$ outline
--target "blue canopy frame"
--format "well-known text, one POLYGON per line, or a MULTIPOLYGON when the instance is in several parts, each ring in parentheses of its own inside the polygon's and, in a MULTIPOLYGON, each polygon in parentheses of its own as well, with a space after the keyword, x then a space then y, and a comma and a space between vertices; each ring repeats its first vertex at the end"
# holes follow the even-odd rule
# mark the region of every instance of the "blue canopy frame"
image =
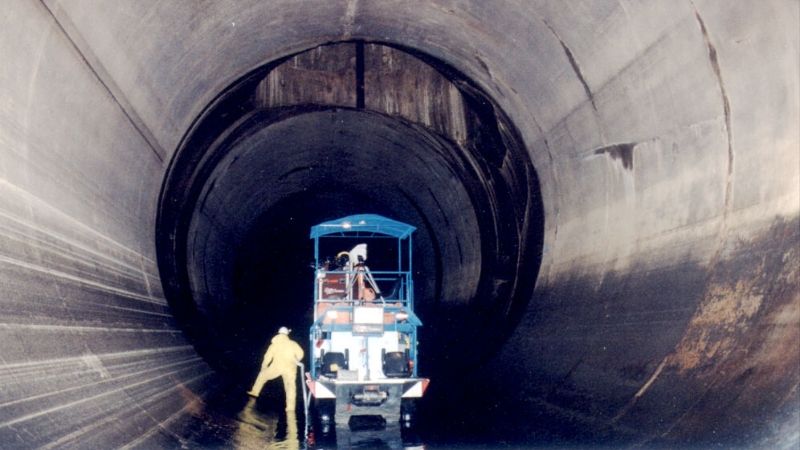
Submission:
POLYGON ((375 214, 362 214, 358 215, 353 215, 329 221, 316 225, 311 228, 310 239, 316 239, 323 236, 328 236, 337 235, 343 237, 380 237, 378 235, 383 235, 400 239, 404 239, 410 236, 417 228, 407 224, 375 214))
POLYGON ((409 280, 412 269, 413 252, 412 247, 412 233, 416 230, 414 226, 375 214, 358 214, 327 221, 311 227, 310 238, 314 240, 314 250, 315 268, 320 266, 319 243, 320 238, 392 238, 397 239, 397 252, 398 260, 397 271, 406 273, 409 280), (407 240, 407 270, 403 270, 403 240, 407 240))

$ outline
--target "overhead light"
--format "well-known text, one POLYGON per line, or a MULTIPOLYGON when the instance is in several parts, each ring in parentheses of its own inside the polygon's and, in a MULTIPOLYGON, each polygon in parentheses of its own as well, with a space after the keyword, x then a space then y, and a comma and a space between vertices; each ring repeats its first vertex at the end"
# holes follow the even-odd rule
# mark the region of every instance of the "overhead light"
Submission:
POLYGON ((350 222, 346 222, 348 221, 342 223, 342 227, 345 229, 347 229, 351 228, 351 226, 350 222))

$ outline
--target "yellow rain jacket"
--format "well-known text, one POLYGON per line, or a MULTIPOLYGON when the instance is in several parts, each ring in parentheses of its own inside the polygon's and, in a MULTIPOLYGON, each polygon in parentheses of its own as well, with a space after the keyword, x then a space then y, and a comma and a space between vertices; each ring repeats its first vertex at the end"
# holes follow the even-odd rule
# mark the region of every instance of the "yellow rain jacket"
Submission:
POLYGON ((291 411, 295 410, 296 397, 296 376, 298 372, 297 362, 301 361, 304 355, 302 348, 294 341, 289 338, 288 335, 280 333, 272 338, 271 343, 266 352, 263 360, 261 370, 250 392, 250 394, 256 397, 260 394, 261 390, 266 382, 281 376, 283 381, 286 397, 286 410, 291 411))

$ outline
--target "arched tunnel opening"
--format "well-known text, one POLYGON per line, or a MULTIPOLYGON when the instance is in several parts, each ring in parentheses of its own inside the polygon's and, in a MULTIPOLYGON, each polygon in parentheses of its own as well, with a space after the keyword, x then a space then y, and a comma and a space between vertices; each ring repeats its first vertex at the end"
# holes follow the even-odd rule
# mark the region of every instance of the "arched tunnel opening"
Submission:
POLYGON ((377 213, 415 226, 414 267, 416 307, 426 324, 421 337, 421 367, 435 378, 448 379, 486 361, 512 332, 532 293, 541 255, 544 219, 537 176, 516 129, 494 102, 470 81, 434 58, 383 44, 358 41, 322 45, 263 66, 230 87, 203 113, 175 156, 163 187, 158 225, 159 259, 167 288, 165 295, 202 355, 219 370, 245 383, 257 374, 265 344, 280 326, 290 326, 307 349, 305 333, 313 319, 313 248, 307 233, 313 224, 357 213, 377 213))
POLYGON ((421 444, 432 447, 542 447, 795 448, 800 438, 800 97, 800 6, 781 0, 738 2, 447 1, 400 2, 251 0, 203 2, 64 2, 52 0, 10 0, 0 14, 0 349, 0 446, 14 448, 110 448, 257 447, 301 435, 281 409, 278 386, 253 408, 246 397, 266 344, 281 325, 306 347, 311 311, 312 252, 309 226, 354 213, 374 213, 414 225, 414 275, 420 328, 420 374, 433 380, 421 404, 421 444))

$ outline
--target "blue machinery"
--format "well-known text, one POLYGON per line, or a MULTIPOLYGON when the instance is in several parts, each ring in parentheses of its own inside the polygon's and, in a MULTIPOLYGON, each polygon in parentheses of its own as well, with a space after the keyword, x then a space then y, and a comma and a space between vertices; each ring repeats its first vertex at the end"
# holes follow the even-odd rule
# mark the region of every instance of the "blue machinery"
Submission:
POLYGON ((414 312, 412 268, 412 233, 416 230, 413 226, 377 215, 365 214, 349 216, 312 226, 310 236, 314 241, 315 270, 314 287, 314 320, 310 328, 310 365, 306 383, 315 399, 322 421, 335 417, 337 423, 345 422, 353 415, 380 415, 387 419, 410 420, 410 400, 422 396, 430 380, 417 377, 417 328, 423 324, 414 312), (368 263, 378 270, 371 270, 368 263))

